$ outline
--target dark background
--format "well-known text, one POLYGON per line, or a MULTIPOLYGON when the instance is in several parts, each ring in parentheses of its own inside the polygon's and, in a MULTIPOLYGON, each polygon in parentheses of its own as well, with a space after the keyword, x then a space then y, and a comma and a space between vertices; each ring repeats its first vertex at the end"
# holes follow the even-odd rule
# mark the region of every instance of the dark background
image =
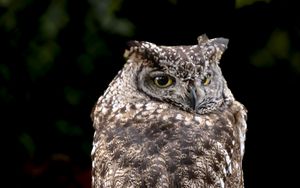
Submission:
POLYGON ((124 63, 123 54, 127 40, 144 40, 166 45, 196 44, 198 35, 205 33, 211 38, 218 37, 225 37, 230 39, 229 47, 221 61, 221 67, 231 89, 237 100, 241 101, 248 109, 248 128, 244 161, 245 187, 291 187, 298 182, 298 137, 300 94, 298 90, 300 78, 300 24, 299 9, 293 1, 279 0, 211 0, 203 1, 173 0, 92 0, 86 1, 56 0, 0 0, 0 72, 1 140, 2 172, 11 187, 90 187, 90 174, 91 166, 90 153, 92 146, 93 131, 90 113, 95 102, 124 63))

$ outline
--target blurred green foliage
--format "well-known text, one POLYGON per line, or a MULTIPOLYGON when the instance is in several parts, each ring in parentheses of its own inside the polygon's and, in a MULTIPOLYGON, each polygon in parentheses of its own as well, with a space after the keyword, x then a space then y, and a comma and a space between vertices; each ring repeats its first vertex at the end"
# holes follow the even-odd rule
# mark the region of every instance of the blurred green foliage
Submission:
MULTIPOLYGON (((84 164, 82 168, 90 168, 90 152, 92 145, 92 123, 89 116, 94 104, 112 78, 113 72, 111 76, 105 76, 108 70, 117 69, 122 66, 120 47, 124 42, 137 36, 152 36, 161 37, 164 44, 164 31, 171 38, 178 35, 190 35, 190 31, 196 32, 205 30, 201 24, 203 15, 199 7, 190 6, 199 12, 189 15, 189 9, 182 13, 183 1, 175 0, 168 0, 154 1, 154 8, 143 15, 145 7, 133 8, 129 12, 124 4, 127 3, 127 8, 142 1, 108 0, 94 0, 82 1, 60 0, 0 0, 1 59, 0 64, 0 102, 7 112, 16 113, 16 109, 21 112, 18 118, 11 116, 3 117, 18 126, 10 126, 15 130, 11 131, 17 139, 17 147, 20 151, 23 160, 19 160, 21 171, 31 177, 45 173, 44 165, 48 168, 49 163, 61 159, 52 156, 65 156, 63 161, 80 161, 84 164), (178 18, 185 15, 189 19, 193 17, 199 28, 195 29, 196 26, 180 22, 178 18), (165 24, 165 27, 160 28, 157 23, 165 24), (171 15, 167 12, 166 7, 170 7, 171 15), (175 11, 181 15, 172 20, 176 16, 175 11), (175 21, 173 28, 167 28, 175 21), (33 170, 40 172, 32 175, 33 170), (133 20, 140 17, 141 21, 133 20), (137 32, 149 32, 146 34, 137 32), (184 34, 179 32, 183 30, 184 34)), ((300 72, 300 61, 299 42, 300 31, 297 26, 287 24, 285 20, 278 19, 280 24, 274 24, 270 30, 258 27, 253 29, 257 34, 268 33, 264 37, 251 40, 250 30, 247 37, 231 36, 237 40, 245 39, 248 43, 238 43, 244 45, 241 49, 246 47, 247 52, 241 51, 244 61, 257 68, 266 68, 275 66, 280 62, 285 62, 291 69, 300 72), (252 42, 251 47, 247 48, 247 44, 252 42)), ((241 13, 249 11, 255 4, 257 7, 274 6, 277 0, 237 0, 231 5, 233 13, 241 13)), ((215 18, 205 23, 212 23, 211 30, 220 29, 215 27, 215 18)), ((72 169, 77 169, 79 163, 74 162, 72 169)), ((240 24, 248 25, 247 21, 242 21, 240 24)), ((260 14, 264 16, 264 8, 260 14)), ((241 33, 230 31, 236 35, 241 33)), ((152 2, 147 1, 148 5, 152 2)))
POLYGON ((299 62, 300 51, 298 50, 292 49, 291 39, 289 35, 288 31, 283 30, 279 29, 277 29, 273 31, 265 45, 252 54, 250 62, 254 65, 258 67, 268 67, 272 66, 277 63, 276 62, 280 61, 284 61, 289 62, 289 66, 293 67, 295 71, 300 71, 300 60, 299 62))
MULTIPOLYGON (((72 168, 81 168, 72 174, 90 170, 90 153, 92 145, 92 123, 90 119, 90 113, 97 98, 88 96, 91 91, 99 91, 99 87, 92 87, 93 72, 99 65, 108 64, 107 57, 111 55, 111 47, 107 43, 107 36, 130 37, 134 35, 134 26, 128 19, 117 16, 117 12, 121 9, 123 0, 91 0, 87 1, 51 0, 42 1, 36 0, 0 0, 0 25, 1 37, 0 86, 0 102, 5 111, 14 113, 17 108, 22 112, 19 118, 12 120, 9 124, 16 124, 12 138, 17 138, 17 146, 14 146, 22 159, 18 163, 20 172, 25 179, 21 186, 31 186, 39 184, 30 182, 29 176, 37 180, 42 177, 47 176, 53 166, 51 163, 68 165, 72 161, 72 168), (68 160, 62 160, 52 156, 67 156, 68 160)), ((80 187, 89 187, 90 178, 84 174, 84 184, 80 187)), ((81 175, 76 175, 80 182, 81 175)), ((8 115, 7 120, 12 119, 8 115)), ((67 167, 59 167, 63 170, 67 167)), ((60 180, 50 180, 55 182, 60 180)))
POLYGON ((20 143, 21 143, 28 153, 28 155, 32 158, 34 157, 35 151, 36 150, 34 141, 33 141, 31 136, 27 133, 23 132, 19 137, 19 139, 20 143))
POLYGON ((274 30, 272 34, 270 36, 267 42, 263 48, 258 50, 252 55, 251 59, 251 63, 252 63, 257 66, 272 66, 276 61, 276 59, 285 59, 289 61, 291 61, 290 48, 290 41, 288 33, 285 31, 278 30, 274 30))
POLYGON ((248 6, 254 3, 259 2, 264 2, 268 3, 272 1, 273 0, 236 0, 235 3, 235 7, 237 8, 241 8, 245 6, 248 6))
POLYGON ((90 0, 91 8, 90 14, 88 20, 94 20, 91 18, 96 18, 98 22, 98 23, 102 28, 103 30, 108 31, 114 34, 129 36, 132 36, 133 32, 133 26, 130 21, 124 18, 120 18, 116 17, 115 13, 121 9, 121 7, 123 0, 100 0, 102 1, 94 0, 90 0))

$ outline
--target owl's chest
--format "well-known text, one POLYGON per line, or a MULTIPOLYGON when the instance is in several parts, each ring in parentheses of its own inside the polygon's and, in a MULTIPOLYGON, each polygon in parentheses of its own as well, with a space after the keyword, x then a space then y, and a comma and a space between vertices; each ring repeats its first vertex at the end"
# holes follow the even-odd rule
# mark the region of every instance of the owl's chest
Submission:
POLYGON ((209 149, 214 146, 217 142, 222 143, 229 142, 226 144, 232 143, 235 133, 231 122, 228 118, 218 114, 202 115, 191 114, 180 110, 172 109, 163 104, 151 103, 145 104, 141 103, 135 104, 128 104, 121 107, 114 107, 109 111, 104 108, 99 112, 101 124, 100 132, 102 133, 100 139, 108 145, 108 149, 114 153, 114 150, 122 149, 124 148, 128 151, 133 151, 137 154, 142 155, 155 155, 164 153, 176 149, 181 151, 187 148, 195 152, 196 148, 209 149))
MULTIPOLYGON (((213 176, 210 171, 203 171, 204 166, 211 166, 215 172, 222 174, 233 171, 231 161, 236 159, 236 154, 239 149, 237 133, 234 128, 230 117, 228 117, 228 113, 219 114, 199 115, 192 114, 178 110, 171 109, 163 105, 159 106, 147 103, 149 104, 128 104, 120 108, 115 107, 108 110, 99 108, 97 119, 100 125, 96 131, 94 143, 95 155, 100 166, 97 168, 105 170, 105 174, 103 178, 112 176, 116 173, 129 174, 135 174, 133 182, 140 183, 144 181, 149 183, 154 182, 160 184, 164 179, 157 179, 158 174, 165 174, 168 178, 168 183, 173 182, 173 183, 185 178, 190 178, 188 185, 192 182, 201 187, 202 176, 213 176), (107 165, 112 165, 109 169, 107 165)), ((215 185, 220 184, 220 182, 210 182, 215 185)))

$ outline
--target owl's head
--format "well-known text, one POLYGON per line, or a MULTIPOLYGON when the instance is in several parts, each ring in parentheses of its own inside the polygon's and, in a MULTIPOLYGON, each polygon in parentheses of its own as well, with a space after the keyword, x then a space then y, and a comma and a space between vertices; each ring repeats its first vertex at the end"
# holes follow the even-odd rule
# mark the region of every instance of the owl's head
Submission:
POLYGON ((220 38, 209 39, 206 35, 198 36, 198 45, 182 46, 161 46, 148 42, 143 42, 133 41, 129 43, 130 50, 126 51, 124 56, 129 60, 127 64, 138 65, 139 69, 129 69, 135 71, 130 74, 134 75, 137 85, 137 89, 153 99, 169 103, 189 112, 201 114, 208 113, 216 109, 220 109, 233 101, 233 97, 220 70, 219 62, 223 53, 227 47, 228 39, 220 38))

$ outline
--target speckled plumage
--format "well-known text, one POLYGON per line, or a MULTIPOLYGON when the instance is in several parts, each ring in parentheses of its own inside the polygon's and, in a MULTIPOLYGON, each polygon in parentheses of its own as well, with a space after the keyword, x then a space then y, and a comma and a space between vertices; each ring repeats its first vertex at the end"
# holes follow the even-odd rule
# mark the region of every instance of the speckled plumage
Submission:
POLYGON ((235 100, 229 89, 218 65, 222 54, 227 47, 228 40, 223 38, 208 39, 205 34, 198 38, 198 44, 190 46, 158 46, 152 43, 134 41, 129 43, 130 49, 125 52, 127 62, 98 101, 92 114, 95 130, 92 155, 93 164, 92 181, 92 187, 146 187, 150 188, 155 187, 214 187, 239 188, 243 187, 243 181, 242 160, 244 152, 244 146, 246 127, 246 111, 242 104, 235 100), (172 81, 172 85, 165 87, 157 87, 152 80, 160 76, 168 76, 172 81))

